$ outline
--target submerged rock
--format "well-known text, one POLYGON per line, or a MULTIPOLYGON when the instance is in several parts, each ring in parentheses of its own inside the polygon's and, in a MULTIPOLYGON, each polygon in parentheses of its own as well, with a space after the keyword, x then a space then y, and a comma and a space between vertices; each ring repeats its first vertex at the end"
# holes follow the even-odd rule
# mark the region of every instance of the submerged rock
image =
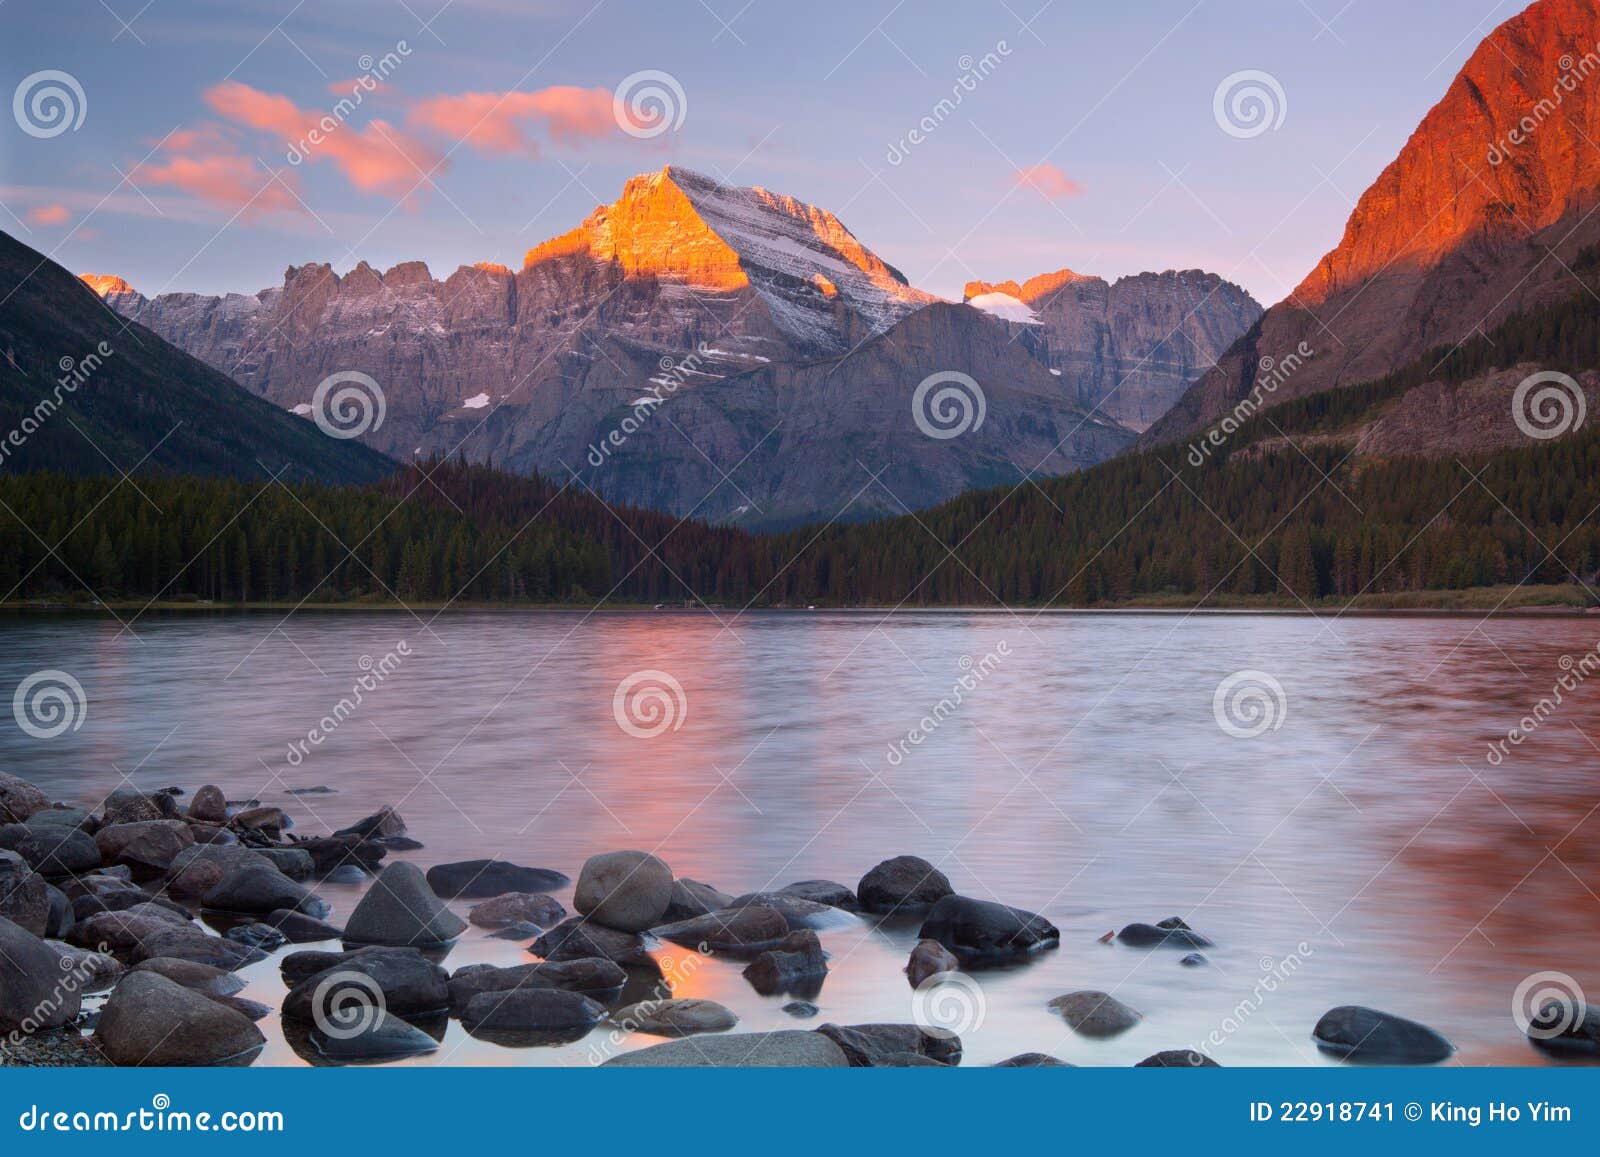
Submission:
POLYGON ((850 1063, 836 1042, 818 1033, 804 1030, 780 1030, 768 1033, 725 1033, 666 1043, 622 1054, 606 1061, 601 1067, 726 1068, 844 1067, 850 1063))
POLYGON ((646 852, 627 850, 593 856, 586 861, 580 873, 574 893, 574 906, 577 911, 606 926, 628 932, 639 932, 649 929, 663 918, 671 902, 674 879, 670 869, 662 860, 646 852))
POLYGON ((373 1014, 344 1028, 334 1027, 331 1032, 322 1027, 314 1027, 309 1034, 311 1042, 323 1057, 338 1063, 356 1063, 374 1061, 388 1061, 432 1053, 439 1048, 439 1042, 425 1032, 402 1019, 383 1010, 373 1010, 373 1014))
POLYGON ((1190 1049, 1178 1049, 1159 1052, 1138 1062, 1135 1067, 1197 1068, 1210 1067, 1221 1067, 1218 1062, 1200 1052, 1190 1049))
POLYGON ((1014 958, 1059 945, 1060 931, 1045 918, 1034 913, 1000 904, 950 894, 938 900, 928 912, 919 934, 922 938, 934 940, 953 953, 965 964, 976 965, 1014 958))
POLYGON ((1445 1060, 1455 1053, 1455 1047, 1440 1034, 1422 1024, 1384 1012, 1360 1006, 1339 1006, 1325 1013, 1314 1028, 1313 1038, 1322 1049, 1349 1061, 1379 1064, 1429 1064, 1445 1060))
POLYGON ((912 987, 919 987, 929 978, 940 973, 959 970, 960 961, 935 939, 923 939, 915 946, 904 970, 912 987))
POLYGON ((903 855, 882 862, 867 872, 858 885, 856 892, 861 911, 878 914, 921 912, 954 891, 945 875, 927 861, 915 856, 903 855))
POLYGON ((815 1003, 805 1000, 795 1000, 782 1006, 782 1011, 791 1016, 803 1019, 815 1017, 821 1011, 815 1003))
POLYGON ((547 893, 565 886, 571 880, 562 873, 547 869, 526 867, 503 861, 484 859, 436 865, 427 871, 427 882, 436 894, 445 899, 478 899, 504 896, 509 893, 547 893))
POLYGON ((814 995, 819 991, 828 970, 827 958, 815 933, 807 928, 787 934, 774 948, 759 953, 743 970, 743 975, 760 995, 792 994, 814 995))
POLYGON ((1084 990, 1063 995, 1049 1002, 1048 1007, 1059 1015, 1080 1035, 1096 1039, 1103 1039, 1115 1036, 1132 1028, 1143 1019, 1141 1014, 1107 993, 1091 990, 1084 990))
POLYGON ((1036 1052, 1029 1052, 1016 1055, 996 1063, 991 1067, 1014 1068, 1077 1067, 1050 1055, 1036 1052))
POLYGON ((1174 917, 1155 925, 1140 923, 1129 924, 1118 933, 1117 939, 1123 943, 1136 947, 1208 948, 1213 946, 1212 941, 1189 928, 1181 919, 1174 917))
POLYGON ((816 903, 831 906, 845 911, 854 912, 859 909, 859 902, 855 892, 845 885, 830 880, 806 880, 789 884, 779 891, 816 903))

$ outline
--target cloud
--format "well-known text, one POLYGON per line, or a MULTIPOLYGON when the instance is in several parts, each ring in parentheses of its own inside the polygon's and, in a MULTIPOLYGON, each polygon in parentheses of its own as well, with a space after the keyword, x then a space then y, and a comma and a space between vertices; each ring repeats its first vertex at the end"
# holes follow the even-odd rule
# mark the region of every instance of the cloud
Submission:
POLYGON ((29 210, 25 215, 26 221, 31 224, 43 226, 55 226, 64 224, 71 219, 71 211, 63 204, 49 204, 35 207, 29 210))
POLYGON ((301 109, 287 96, 265 92, 236 81, 226 81, 205 91, 206 102, 224 119, 278 137, 289 158, 301 157, 310 162, 330 160, 358 190, 408 197, 428 174, 444 168, 444 157, 437 149, 387 121, 375 118, 360 129, 331 114, 301 109))
POLYGON ((1017 170, 1017 183, 1031 186, 1048 199, 1056 199, 1078 196, 1083 192, 1081 185, 1067 176, 1061 168, 1051 163, 1042 163, 1017 170))
POLYGON ((217 151, 203 157, 169 153, 164 161, 141 164, 131 176, 136 183, 172 187, 217 207, 251 217, 273 211, 297 212, 304 209, 285 181, 293 174, 274 175, 260 167, 254 159, 237 152, 217 151))
POLYGON ((486 152, 505 154, 536 154, 539 144, 527 132, 531 125, 541 125, 552 140, 569 145, 606 137, 617 130, 611 92, 602 88, 587 89, 574 86, 554 86, 530 92, 478 92, 432 97, 416 103, 409 112, 408 124, 436 131, 486 152))

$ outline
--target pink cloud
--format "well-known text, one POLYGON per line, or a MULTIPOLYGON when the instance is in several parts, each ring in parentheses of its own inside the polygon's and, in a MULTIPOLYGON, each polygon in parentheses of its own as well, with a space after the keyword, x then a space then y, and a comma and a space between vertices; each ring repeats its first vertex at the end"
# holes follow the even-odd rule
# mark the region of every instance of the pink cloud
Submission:
POLYGON ((486 152, 509 154, 537 152, 538 143, 528 135, 529 125, 542 125, 553 141, 570 144, 602 138, 616 131, 611 92, 602 88, 586 89, 574 86, 555 86, 530 92, 478 92, 434 97, 418 102, 411 110, 407 122, 458 139, 486 152))
POLYGON ((294 193, 296 174, 285 170, 275 175, 227 140, 216 125, 205 125, 171 134, 161 143, 162 160, 140 164, 129 176, 135 183, 171 187, 224 210, 241 211, 247 218, 274 211, 299 212, 304 209, 294 193))
POLYGON ((71 213, 66 206, 59 204, 50 204, 36 207, 28 211, 25 216, 27 223, 43 226, 55 226, 64 224, 71 219, 71 213))
POLYGON ((443 168, 443 155, 431 146, 382 119, 373 119, 360 128, 323 113, 302 109, 286 96, 264 92, 238 82, 226 81, 206 91, 205 98, 212 108, 227 120, 279 137, 290 156, 303 156, 307 161, 330 160, 358 190, 404 197, 414 191, 425 175, 443 168))
POLYGON ((1067 176, 1061 168, 1051 163, 1041 163, 1017 170, 1017 183, 1029 185, 1047 198, 1054 199, 1077 196, 1082 193, 1081 185, 1067 176))

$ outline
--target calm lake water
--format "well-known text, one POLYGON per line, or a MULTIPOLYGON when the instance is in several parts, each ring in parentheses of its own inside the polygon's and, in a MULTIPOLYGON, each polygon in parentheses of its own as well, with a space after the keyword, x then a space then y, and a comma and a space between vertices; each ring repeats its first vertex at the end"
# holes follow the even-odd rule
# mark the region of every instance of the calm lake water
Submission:
MULTIPOLYGON (((41 667, 70 672, 87 696, 81 727, 45 741, 0 727, 0 765, 69 802, 91 803, 127 778, 144 788, 217 782, 230 795, 284 806, 302 833, 322 833, 394 803, 425 850, 405 854, 420 864, 492 856, 576 874, 587 854, 621 848, 654 849, 676 872, 737 893, 820 876, 852 885, 877 861, 906 852, 933 860, 961 892, 1041 912, 1062 929, 1062 946, 1017 969, 979 974, 983 1006, 963 1011, 967 1065, 1037 1050, 1083 1065, 1127 1065, 1158 1050, 1202 1045, 1223 1064, 1322 1065, 1309 1031, 1329 1006, 1361 1002, 1424 1021, 1455 1041, 1460 1064, 1544 1064, 1513 1021, 1513 994, 1531 973, 1558 970, 1600 996, 1600 686, 1579 685, 1502 759, 1487 754, 1600 638, 1600 619, 1104 615, 791 613, 709 614, 452 613, 429 622, 401 613, 144 617, 129 634, 108 619, 12 618, 0 622, 0 687, 6 695, 41 667), (1080 1039, 1044 1006, 1052 997, 1081 988, 1106 989, 1146 1015, 1141 1026, 1107 1043, 1080 1039), (1205 967, 1180 967, 1181 952, 1098 943, 1108 930, 1178 914, 1217 943, 1205 967), (346 695, 368 664, 394 652, 399 665, 296 766, 287 754, 346 695), (671 723, 613 702, 622 683, 665 688, 671 723), (1214 702, 1218 686, 1237 672, 1256 672, 1232 683, 1268 715, 1214 702), (316 784, 339 794, 295 797, 285 791, 316 784)), ((712 959, 686 975, 665 947, 678 992, 725 1002, 749 1030, 912 1019, 912 993, 902 973, 916 922, 824 932, 832 959, 818 1021, 795 1021, 747 986, 738 963, 712 959)), ((661 1038, 596 1033, 572 1046, 514 1049, 476 1041, 451 1021, 439 1052, 408 1064, 578 1065, 661 1038)), ((445 965, 532 959, 475 927, 454 948, 445 965)), ((277 1007, 284 991, 272 961, 249 968, 247 996, 277 1007)), ((303 1064, 273 1020, 260 1064, 303 1064)), ((360 895, 357 886, 320 886, 340 923, 360 895)))

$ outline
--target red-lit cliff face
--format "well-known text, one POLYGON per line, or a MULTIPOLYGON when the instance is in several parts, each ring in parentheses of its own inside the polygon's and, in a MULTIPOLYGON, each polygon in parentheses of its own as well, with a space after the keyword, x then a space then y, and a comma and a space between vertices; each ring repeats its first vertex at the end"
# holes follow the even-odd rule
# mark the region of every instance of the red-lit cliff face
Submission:
POLYGON ((1359 200, 1338 246, 1324 257, 1289 298, 1266 313, 1259 331, 1224 358, 1151 432, 1151 440, 1177 439, 1212 424, 1253 388, 1261 358, 1281 359, 1304 342, 1316 356, 1274 391, 1273 402, 1378 378, 1436 346, 1457 344, 1516 312, 1583 291, 1565 269, 1579 250, 1600 238, 1600 215, 1591 215, 1600 197, 1600 4, 1595 0, 1540 0, 1487 36, 1394 160, 1359 200))

